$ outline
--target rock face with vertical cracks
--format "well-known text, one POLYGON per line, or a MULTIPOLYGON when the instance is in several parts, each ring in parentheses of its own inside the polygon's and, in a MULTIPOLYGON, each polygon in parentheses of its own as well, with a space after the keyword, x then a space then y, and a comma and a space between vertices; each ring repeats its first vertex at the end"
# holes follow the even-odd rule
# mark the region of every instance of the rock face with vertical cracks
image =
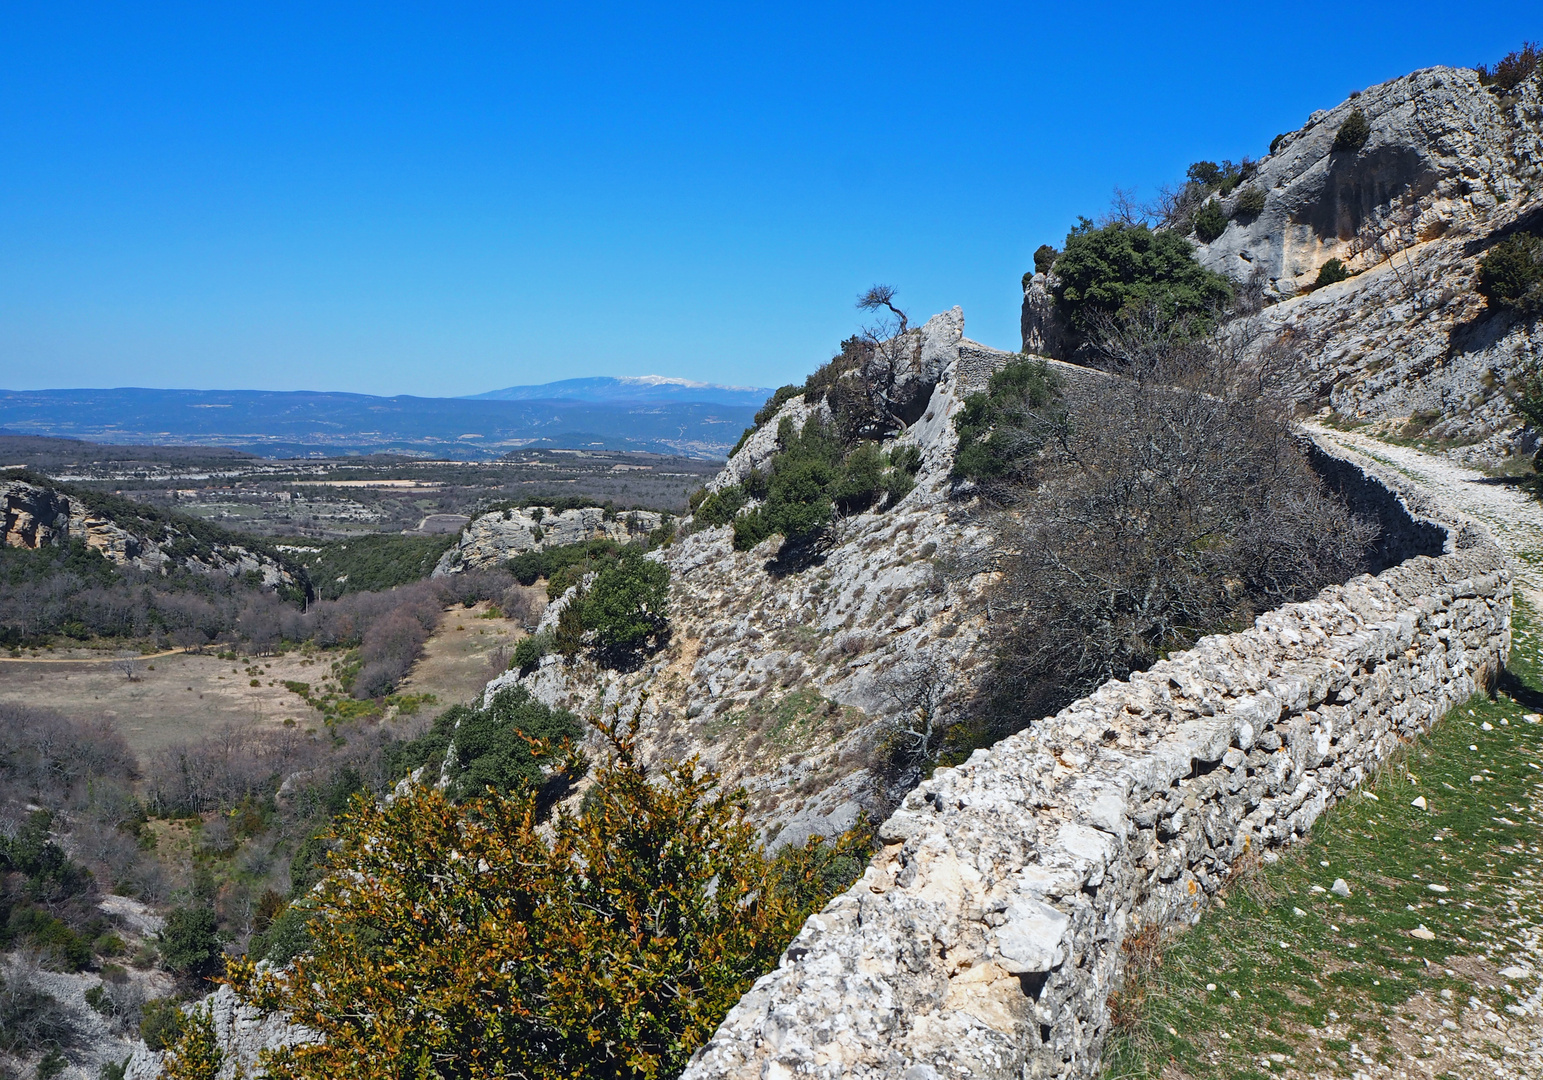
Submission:
POLYGON ((1538 80, 1528 80, 1514 97, 1499 95, 1482 86, 1473 70, 1437 66, 1372 87, 1330 110, 1314 113, 1302 129, 1282 136, 1274 151, 1260 162, 1257 174, 1222 202, 1231 214, 1244 190, 1252 186, 1265 194, 1264 210, 1251 220, 1235 218, 1221 236, 1197 251, 1202 264, 1242 283, 1259 274, 1272 295, 1289 296, 1312 283, 1321 265, 1333 256, 1349 262, 1365 254, 1356 237, 1402 213, 1411 219, 1405 240, 1432 239, 1460 225, 1479 226, 1501 205, 1538 186, 1540 123, 1538 80), (1371 134, 1361 148, 1334 150, 1335 135, 1357 108, 1366 116, 1371 134))

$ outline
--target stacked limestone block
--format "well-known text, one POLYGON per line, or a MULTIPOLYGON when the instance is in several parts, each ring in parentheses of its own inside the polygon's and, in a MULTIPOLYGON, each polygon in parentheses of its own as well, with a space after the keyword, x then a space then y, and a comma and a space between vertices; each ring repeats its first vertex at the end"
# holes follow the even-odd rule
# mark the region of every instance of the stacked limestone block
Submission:
POLYGON ((1126 682, 1116 682, 918 787, 880 830, 885 846, 858 883, 807 922, 775 971, 759 980, 688 1067, 685 1078, 881 1075, 1001 1077, 1095 1076, 1107 1026, 1107 998, 1120 981, 1121 942, 1149 924, 1193 920, 1246 852, 1265 855, 1303 835, 1325 808, 1360 783, 1403 742, 1412 739, 1498 674, 1510 649, 1511 577, 1505 558, 1481 530, 1424 507, 1419 515, 1442 527, 1446 552, 1421 556, 1261 616, 1249 632, 1210 638, 1126 682))

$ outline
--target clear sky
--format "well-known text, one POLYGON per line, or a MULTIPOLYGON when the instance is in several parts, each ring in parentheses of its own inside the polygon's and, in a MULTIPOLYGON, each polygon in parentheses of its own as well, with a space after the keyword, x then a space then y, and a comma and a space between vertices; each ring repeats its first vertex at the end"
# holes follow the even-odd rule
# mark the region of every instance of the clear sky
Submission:
POLYGON ((1197 159, 1263 155, 1272 137, 1364 87, 1426 65, 1489 62, 1543 32, 1543 5, 1529 3, 1135 4, 1131 3, 658 5, 81 3, 0 3, 0 388, 104 386, 295 389, 450 395, 586 375, 658 374, 766 387, 801 378, 859 324, 853 298, 872 282, 891 282, 914 319, 960 303, 970 337, 1016 349, 1021 278, 1040 242, 1059 243, 1078 213, 1098 214, 1116 184, 1148 194, 1197 159))

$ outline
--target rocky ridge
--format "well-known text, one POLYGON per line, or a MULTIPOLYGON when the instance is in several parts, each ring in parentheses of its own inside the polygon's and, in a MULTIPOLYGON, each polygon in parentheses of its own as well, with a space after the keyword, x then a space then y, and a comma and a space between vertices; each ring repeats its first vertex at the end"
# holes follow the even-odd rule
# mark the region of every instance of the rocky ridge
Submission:
POLYGON ((636 510, 611 514, 599 506, 557 511, 550 507, 531 506, 490 512, 478 516, 465 527, 458 542, 442 555, 432 574, 439 577, 468 570, 493 568, 522 553, 598 539, 606 539, 624 543, 636 541, 659 527, 664 516, 657 512, 636 510))
POLYGON ((1293 842, 1395 749, 1498 674, 1510 649, 1511 574, 1505 556, 1479 525, 1451 514, 1389 474, 1354 464, 1402 498, 1384 525, 1415 550, 1439 535, 1435 550, 1261 616, 1248 632, 1210 637, 1127 681, 1110 681, 1089 697, 920 784, 879 830, 884 846, 860 881, 807 922, 774 971, 758 980, 684 1072, 684 1080, 859 1076, 1083 1077, 1097 1075, 1110 993, 1121 979, 1122 941, 1145 925, 1197 919, 1238 858, 1293 842))
MULTIPOLYGON (((1524 429, 1508 398, 1520 372, 1543 355, 1537 324, 1490 308, 1476 290, 1478 261, 1492 245, 1518 229, 1543 229, 1543 74, 1535 73, 1508 94, 1483 86, 1473 70, 1437 66, 1380 84, 1312 116, 1303 128, 1280 137, 1255 174, 1220 202, 1232 221, 1212 243, 1195 245, 1199 262, 1263 296, 1259 329, 1284 332, 1302 354, 1296 394, 1304 406, 1379 429, 1460 444, 1457 456, 1488 465, 1536 450, 1536 437, 1524 429), (1371 134, 1359 149, 1334 149, 1337 130, 1355 109, 1365 114, 1371 134), (1315 289, 1318 271, 1335 257, 1357 276, 1315 289), (1251 189, 1264 193, 1263 211, 1253 217, 1240 213, 1239 200, 1251 189)), ((1060 356, 1066 343, 1053 310, 1050 280, 1042 273, 1026 282, 1022 321, 1024 350, 1060 356)))
MULTIPOLYGON (((833 523, 826 546, 806 568, 781 565, 778 537, 744 553, 733 549, 729 527, 699 528, 688 518, 678 539, 653 555, 671 570, 671 640, 636 672, 617 672, 550 656, 530 675, 507 674, 489 684, 487 694, 519 681, 543 700, 585 714, 617 710, 637 723, 645 753, 664 761, 697 754, 750 795, 753 817, 778 844, 837 833, 888 806, 887 782, 907 786, 916 778, 886 778, 872 768, 886 740, 898 729, 949 722, 986 661, 984 593, 993 538, 980 514, 947 497, 956 438, 952 421, 966 395, 1012 355, 964 339, 962 311, 954 307, 912 332, 914 364, 901 373, 924 404, 914 422, 885 447, 917 446, 923 459, 914 490, 886 512, 853 515, 833 523)), ((801 424, 825 405, 812 408, 798 395, 747 441, 710 485, 716 491, 770 460, 782 418, 801 424)), ((539 629, 553 628, 565 601, 550 604, 539 629)))
POLYGON ((34 549, 79 540, 117 565, 162 574, 177 566, 201 573, 221 573, 231 576, 258 573, 264 586, 301 586, 302 577, 276 558, 228 539, 203 543, 175 524, 164 524, 154 533, 126 528, 107 514, 94 509, 83 499, 60 490, 17 479, 0 479, 0 518, 5 546, 34 549))

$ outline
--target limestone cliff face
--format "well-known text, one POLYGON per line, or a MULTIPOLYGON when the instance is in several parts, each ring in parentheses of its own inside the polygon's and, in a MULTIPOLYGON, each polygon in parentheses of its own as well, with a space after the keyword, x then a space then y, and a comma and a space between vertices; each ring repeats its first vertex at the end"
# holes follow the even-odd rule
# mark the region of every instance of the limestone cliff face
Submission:
MULTIPOLYGON (((913 332, 912 361, 896 381, 922 400, 919 417, 886 446, 916 446, 923 456, 915 490, 886 512, 854 515, 832 525, 828 546, 812 565, 796 570, 779 564, 777 537, 748 552, 734 551, 729 527, 693 529, 655 555, 671 569, 671 641, 638 671, 622 673, 552 657, 522 681, 543 700, 591 715, 603 708, 636 718, 647 753, 660 762, 698 754, 750 794, 753 817, 777 843, 849 828, 861 811, 880 812, 895 795, 872 767, 884 741, 955 717, 986 660, 984 592, 993 542, 986 521, 948 495, 956 438, 952 421, 964 398, 1011 356, 963 338, 963 314, 955 307, 913 332)), ((774 454, 776 428, 784 416, 801 424, 815 411, 796 396, 735 455, 710 487, 730 484, 774 454)), ((520 680, 513 672, 489 684, 488 693, 520 680)), ((542 626, 554 625, 562 603, 549 606, 542 626)))
POLYGON ((624 543, 637 540, 659 527, 663 515, 650 511, 623 511, 609 518, 602 508, 595 507, 557 511, 543 507, 528 507, 487 513, 476 518, 463 531, 459 542, 442 555, 433 573, 437 577, 469 570, 493 568, 522 553, 598 539, 609 539, 624 543))
POLYGON ((1241 282, 1261 273, 1271 294, 1287 297, 1310 285, 1327 259, 1337 257, 1360 269, 1384 258, 1368 248, 1369 241, 1401 223, 1406 236, 1392 239, 1396 248, 1413 239, 1427 241, 1464 227, 1481 230, 1499 207, 1543 185, 1543 115, 1538 77, 1525 81, 1513 95, 1500 95, 1481 85, 1473 70, 1436 66, 1375 86, 1329 110, 1314 113, 1303 128, 1284 136, 1259 166, 1258 174, 1222 203, 1232 214, 1243 191, 1252 185, 1265 193, 1264 211, 1251 220, 1234 220, 1220 237, 1197 251, 1202 264, 1241 282), (1358 108, 1367 119, 1371 135, 1359 150, 1334 150, 1335 137, 1342 123, 1358 108))
POLYGON ((59 490, 23 480, 0 480, 0 521, 6 546, 32 548, 62 544, 76 538, 119 566, 164 573, 176 565, 199 573, 223 573, 233 576, 256 572, 265 586, 298 586, 302 581, 292 570, 270 556, 231 541, 197 541, 175 525, 162 523, 153 534, 125 527, 110 516, 93 509, 83 499, 59 490))
MULTIPOLYGON (((1507 95, 1482 86, 1472 70, 1436 67, 1383 83, 1311 117, 1302 129, 1282 136, 1253 177, 1221 203, 1232 221, 1211 244, 1195 246, 1199 262, 1239 283, 1261 289, 1266 306, 1256 319, 1259 329, 1287 332, 1287 342, 1298 347, 1297 397, 1307 407, 1334 411, 1347 420, 1404 428, 1469 446, 1457 454, 1487 464, 1537 446, 1509 403, 1508 392, 1543 344, 1537 324, 1489 309, 1475 288, 1478 262, 1494 243, 1518 229, 1543 230, 1543 75, 1534 75, 1507 95), (1357 108, 1366 116, 1371 135, 1360 149, 1334 150, 1335 135, 1357 108), (1337 257, 1357 276, 1333 286, 1314 288, 1319 269, 1337 257), (1249 188, 1264 193, 1264 209, 1254 218, 1239 214, 1239 201, 1249 188)), ((1022 321, 1025 351, 1059 355, 1060 343, 1047 277, 1038 275, 1026 282, 1022 321)))

